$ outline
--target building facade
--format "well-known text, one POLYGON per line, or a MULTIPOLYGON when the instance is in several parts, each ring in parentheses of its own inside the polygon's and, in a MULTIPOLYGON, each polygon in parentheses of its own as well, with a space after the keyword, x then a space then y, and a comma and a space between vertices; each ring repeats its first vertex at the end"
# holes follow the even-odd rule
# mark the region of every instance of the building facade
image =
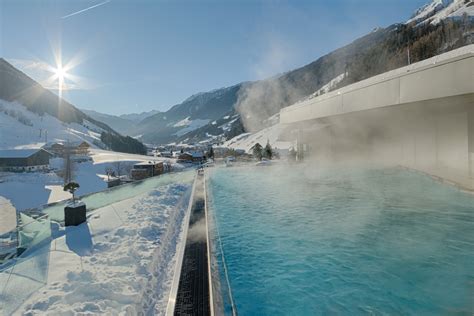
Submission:
POLYGON ((4 171, 34 171, 45 170, 49 169, 49 161, 52 155, 47 151, 43 149, 15 149, 13 150, 0 150, 0 169, 4 171))

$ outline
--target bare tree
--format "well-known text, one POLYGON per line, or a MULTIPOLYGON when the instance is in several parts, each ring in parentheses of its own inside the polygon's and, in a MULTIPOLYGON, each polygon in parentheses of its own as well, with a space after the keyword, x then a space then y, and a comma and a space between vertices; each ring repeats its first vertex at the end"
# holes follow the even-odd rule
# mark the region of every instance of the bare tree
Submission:
POLYGON ((74 162, 71 158, 71 148, 69 144, 69 143, 64 147, 63 166, 63 175, 64 183, 66 184, 71 182, 74 178, 74 173, 75 169, 74 162))
POLYGON ((109 182, 110 180, 110 176, 113 176, 114 175, 114 171, 113 168, 109 167, 106 167, 105 170, 105 172, 108 178, 107 178, 109 182))
POLYGON ((119 160, 120 161, 115 161, 113 164, 113 169, 114 169, 117 176, 118 177, 119 177, 124 173, 126 172, 126 166, 123 162, 119 160))

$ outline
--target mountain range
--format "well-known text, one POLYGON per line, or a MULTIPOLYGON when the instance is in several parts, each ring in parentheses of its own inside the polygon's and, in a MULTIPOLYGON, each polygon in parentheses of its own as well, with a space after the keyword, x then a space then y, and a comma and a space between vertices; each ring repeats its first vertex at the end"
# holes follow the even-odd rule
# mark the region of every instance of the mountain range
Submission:
POLYGON ((313 97, 384 72, 407 65, 407 51, 411 52, 411 62, 416 62, 474 42, 474 0, 434 0, 416 11, 408 21, 383 28, 379 28, 347 45, 328 54, 305 66, 265 80, 241 83, 231 86, 197 94, 172 107, 168 111, 149 115, 139 122, 124 121, 122 117, 112 117, 90 112, 86 112, 97 120, 101 120, 122 131, 145 142, 158 144, 176 142, 193 143, 207 141, 221 141, 245 132, 255 132, 268 126, 267 119, 278 112, 282 108, 305 98, 313 97))
POLYGON ((0 99, 18 101, 31 110, 39 113, 46 112, 67 123, 72 122, 81 123, 86 120, 102 128, 109 133, 117 134, 115 130, 146 143, 154 144, 210 142, 219 143, 246 132, 256 132, 274 124, 275 120, 271 119, 280 109, 303 99, 317 96, 378 74, 404 66, 408 63, 407 55, 409 50, 411 62, 417 62, 465 45, 474 43, 474 0, 434 0, 415 12, 408 21, 383 28, 377 28, 368 34, 304 66, 264 80, 239 83, 235 85, 193 95, 164 112, 155 111, 117 116, 86 110, 81 111, 63 100, 61 110, 58 112, 58 99, 56 95, 46 90, 2 59, 0 63, 1 76, 0 99))

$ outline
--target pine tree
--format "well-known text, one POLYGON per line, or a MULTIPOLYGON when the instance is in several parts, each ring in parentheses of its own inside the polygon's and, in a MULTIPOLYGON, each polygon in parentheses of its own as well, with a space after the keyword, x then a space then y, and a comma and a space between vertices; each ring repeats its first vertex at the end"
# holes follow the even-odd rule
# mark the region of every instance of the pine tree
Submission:
POLYGON ((211 146, 208 153, 208 158, 214 159, 214 154, 213 147, 211 146))
POLYGON ((263 152, 263 156, 268 159, 271 160, 273 156, 273 151, 271 145, 270 146, 269 141, 267 141, 267 143, 265 147, 263 152))
POLYGON ((262 150, 262 146, 258 143, 256 143, 253 147, 253 153, 254 157, 256 157, 259 161, 262 160, 262 154, 263 156, 262 150))

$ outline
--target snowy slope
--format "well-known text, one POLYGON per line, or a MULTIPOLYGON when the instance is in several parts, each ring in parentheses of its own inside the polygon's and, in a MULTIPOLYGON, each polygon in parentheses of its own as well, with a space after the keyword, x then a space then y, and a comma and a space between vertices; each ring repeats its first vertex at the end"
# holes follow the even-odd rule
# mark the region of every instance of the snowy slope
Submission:
POLYGON ((470 0, 433 0, 432 2, 427 4, 416 11, 413 17, 409 19, 406 23, 410 23, 414 22, 419 23, 425 23, 438 24, 442 20, 448 18, 459 18, 466 14, 471 17, 474 16, 474 1, 470 0))
POLYGON ((342 73, 331 80, 326 84, 315 92, 309 96, 310 99, 329 92, 341 82, 347 75, 346 73, 342 73))
POLYGON ((0 140, 0 149, 21 148, 38 148, 42 146, 47 142, 60 141, 86 141, 94 147, 94 143, 100 143, 100 133, 104 130, 90 122, 86 121, 82 124, 74 123, 65 123, 46 113, 42 117, 30 111, 24 106, 18 103, 0 100, 0 127, 1 131, 0 140))
POLYGON ((257 142, 264 147, 268 141, 273 148, 285 150, 290 148, 292 144, 288 142, 283 142, 278 139, 282 131, 282 127, 278 124, 276 124, 261 130, 255 133, 247 133, 241 134, 225 142, 222 146, 234 149, 240 149, 244 150, 248 153, 251 153, 251 149, 257 142))
POLYGON ((174 124, 173 127, 176 127, 183 128, 181 129, 172 135, 176 135, 179 137, 184 135, 199 128, 208 124, 210 120, 208 119, 196 119, 192 120, 189 116, 184 119, 174 124))

